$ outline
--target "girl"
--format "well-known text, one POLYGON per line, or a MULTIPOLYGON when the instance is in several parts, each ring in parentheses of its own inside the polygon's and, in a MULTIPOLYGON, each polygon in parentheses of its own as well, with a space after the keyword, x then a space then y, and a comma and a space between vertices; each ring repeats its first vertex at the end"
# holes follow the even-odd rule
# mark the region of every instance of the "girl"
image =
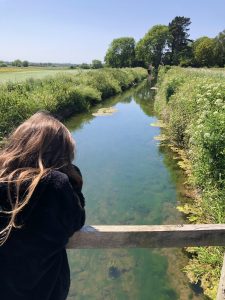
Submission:
POLYGON ((79 169, 72 164, 74 157, 74 144, 70 132, 62 123, 46 112, 38 112, 18 127, 9 138, 6 144, 0 152, 0 300, 65 300, 69 291, 70 275, 65 247, 70 236, 85 224, 84 198, 81 192, 82 184, 82 178, 79 169))

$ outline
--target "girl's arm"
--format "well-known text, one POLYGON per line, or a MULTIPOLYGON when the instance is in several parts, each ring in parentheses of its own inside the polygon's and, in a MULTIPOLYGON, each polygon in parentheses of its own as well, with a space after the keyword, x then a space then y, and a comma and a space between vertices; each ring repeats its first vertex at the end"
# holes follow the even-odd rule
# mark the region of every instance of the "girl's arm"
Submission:
POLYGON ((61 217, 62 223, 69 237, 76 231, 80 229, 84 224, 85 223, 85 219, 84 200, 81 199, 81 195, 83 196, 81 192, 80 191, 80 196, 77 192, 72 186, 67 175, 66 175, 64 176, 63 177, 63 182, 61 183, 61 187, 60 191, 63 205, 62 211, 62 215, 61 217))

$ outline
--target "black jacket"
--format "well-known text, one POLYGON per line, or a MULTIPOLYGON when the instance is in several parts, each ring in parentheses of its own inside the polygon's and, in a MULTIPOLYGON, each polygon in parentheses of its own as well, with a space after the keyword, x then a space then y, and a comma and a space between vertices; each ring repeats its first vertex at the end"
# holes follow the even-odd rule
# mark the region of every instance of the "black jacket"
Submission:
MULTIPOLYGON (((85 212, 79 203, 84 207, 84 199, 80 190, 74 190, 71 185, 68 176, 58 171, 54 170, 44 179, 39 183, 27 206, 24 209, 17 220, 23 227, 13 230, 5 243, 0 248, 0 300, 65 300, 69 291, 70 281, 70 272, 65 247, 70 236, 84 225, 85 219, 85 212)), ((0 207, 6 198, 6 184, 0 185, 0 207)), ((4 215, 0 213, 0 231, 4 226, 4 215)))

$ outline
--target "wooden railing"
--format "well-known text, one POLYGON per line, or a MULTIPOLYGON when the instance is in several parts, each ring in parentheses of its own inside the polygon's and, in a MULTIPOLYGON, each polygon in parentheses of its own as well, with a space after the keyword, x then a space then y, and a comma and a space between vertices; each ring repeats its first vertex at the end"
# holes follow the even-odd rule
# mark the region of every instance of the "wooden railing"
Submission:
MULTIPOLYGON (((107 225, 85 226, 79 231, 72 236, 67 246, 68 249, 95 248, 103 249, 104 248, 162 248, 198 246, 225 246, 225 224, 203 224, 195 225, 184 224, 180 225, 107 225)), ((218 291, 217 300, 225 300, 225 259, 224 259, 218 291)))

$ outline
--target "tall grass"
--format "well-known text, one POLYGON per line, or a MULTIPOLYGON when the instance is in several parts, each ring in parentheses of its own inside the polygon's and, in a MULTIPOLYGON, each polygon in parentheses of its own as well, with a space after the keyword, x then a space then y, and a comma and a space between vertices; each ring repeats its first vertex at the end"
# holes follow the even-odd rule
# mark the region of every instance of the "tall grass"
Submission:
MULTIPOLYGON (((192 174, 189 181, 199 192, 200 196, 185 205, 181 210, 187 214, 190 221, 198 223, 225 223, 225 70, 208 70, 184 69, 178 68, 163 68, 159 71, 158 90, 156 98, 155 107, 164 122, 167 126, 167 134, 172 143, 184 149, 191 163, 192 174)), ((217 247, 209 247, 207 248, 188 248, 187 250, 191 253, 192 257, 186 269, 187 274, 192 282, 197 282, 200 280, 206 295, 215 300, 224 249, 217 247)))
POLYGON ((8 82, 0 85, 0 139, 2 138, 16 126, 38 110, 47 110, 53 113, 59 114, 63 116, 88 110, 90 106, 118 93, 130 87, 134 84, 140 81, 146 77, 146 70, 142 68, 135 68, 131 69, 108 69, 94 70, 83 72, 76 74, 58 74, 53 77, 49 77, 44 79, 31 79, 18 83, 8 82))

